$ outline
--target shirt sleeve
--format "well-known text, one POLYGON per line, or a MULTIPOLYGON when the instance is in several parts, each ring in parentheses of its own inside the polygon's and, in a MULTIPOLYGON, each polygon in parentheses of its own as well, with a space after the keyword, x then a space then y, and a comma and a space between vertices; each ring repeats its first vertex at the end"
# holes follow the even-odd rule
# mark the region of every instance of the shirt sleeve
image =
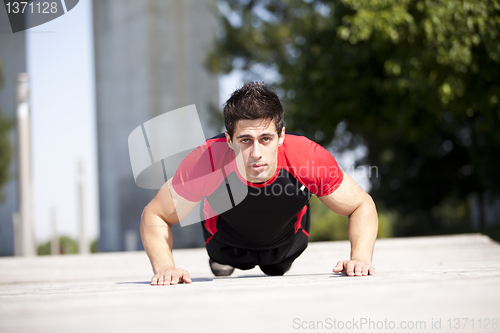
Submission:
POLYGON ((201 200, 204 196, 203 187, 204 189, 204 176, 211 173, 210 161, 207 157, 208 151, 208 147, 207 143, 200 146, 183 159, 175 173, 172 181, 172 185, 176 193, 188 201, 197 202, 201 200))
POLYGON ((291 135, 287 137, 286 150, 287 156, 290 156, 290 170, 299 180, 302 183, 314 194, 318 196, 324 196, 333 193, 341 184, 343 180, 343 173, 333 155, 320 145, 302 136, 293 136, 291 135))
POLYGON ((203 197, 210 195, 217 187, 223 179, 222 175, 221 157, 227 149, 227 145, 224 140, 219 140, 213 141, 207 140, 204 144, 200 146, 183 159, 175 173, 172 181, 172 185, 176 193, 188 201, 196 202, 200 201, 203 197))

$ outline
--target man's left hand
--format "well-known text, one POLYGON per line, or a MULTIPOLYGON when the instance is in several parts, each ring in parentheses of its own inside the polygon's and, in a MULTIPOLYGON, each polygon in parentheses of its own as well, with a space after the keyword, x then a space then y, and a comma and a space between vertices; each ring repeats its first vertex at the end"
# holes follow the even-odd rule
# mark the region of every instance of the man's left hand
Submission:
POLYGON ((342 272, 340 273, 350 276, 359 276, 374 275, 375 271, 374 267, 367 261, 359 259, 353 259, 349 260, 345 260, 339 261, 333 269, 333 272, 336 273, 342 272))

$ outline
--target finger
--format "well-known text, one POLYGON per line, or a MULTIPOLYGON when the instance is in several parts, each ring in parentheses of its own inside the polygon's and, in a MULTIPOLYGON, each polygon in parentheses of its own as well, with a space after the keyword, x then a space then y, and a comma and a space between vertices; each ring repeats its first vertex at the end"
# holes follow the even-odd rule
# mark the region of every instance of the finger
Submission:
POLYGON ((362 276, 367 276, 368 274, 368 269, 370 268, 364 267, 363 266, 362 272, 362 276))
POLYGON ((355 264, 354 270, 354 274, 357 276, 362 276, 362 270, 364 266, 363 264, 357 263, 359 264, 355 264))
POLYGON ((187 283, 191 283, 192 281, 188 272, 184 270, 183 272, 185 273, 182 275, 182 281, 187 283))
POLYGON ((181 275, 177 272, 173 272, 172 275, 171 281, 170 283, 171 285, 175 285, 175 284, 179 283, 179 275, 181 275))
POLYGON ((164 278, 163 274, 159 274, 158 279, 158 285, 164 285, 164 278))
POLYGON ((343 262, 344 261, 339 261, 333 269, 333 272, 337 273, 343 270, 344 267, 343 262))
POLYGON ((168 272, 164 274, 164 285, 170 285, 171 283, 171 272, 168 272))
POLYGON ((342 261, 340 261, 339 264, 341 265, 339 265, 341 269, 340 272, 342 274, 347 275, 347 274, 346 270, 348 261, 346 260, 342 261))
POLYGON ((375 271, 374 267, 370 267, 368 270, 368 274, 371 275, 375 275, 375 271))
POLYGON ((355 272, 354 274, 354 266, 355 266, 353 262, 351 261, 349 261, 346 266, 347 266, 346 269, 346 274, 349 276, 354 276, 355 272))
POLYGON ((158 276, 156 275, 152 277, 151 281, 151 285, 157 285, 158 280, 158 276))

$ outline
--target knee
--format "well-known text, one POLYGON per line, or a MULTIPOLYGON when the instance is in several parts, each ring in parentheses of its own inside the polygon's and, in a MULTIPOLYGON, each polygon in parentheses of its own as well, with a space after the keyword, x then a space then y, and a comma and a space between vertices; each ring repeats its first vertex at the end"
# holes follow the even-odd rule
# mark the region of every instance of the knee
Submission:
POLYGON ((282 265, 276 264, 278 265, 261 265, 259 266, 262 271, 267 275, 274 276, 281 276, 285 273, 290 269, 291 265, 282 265))

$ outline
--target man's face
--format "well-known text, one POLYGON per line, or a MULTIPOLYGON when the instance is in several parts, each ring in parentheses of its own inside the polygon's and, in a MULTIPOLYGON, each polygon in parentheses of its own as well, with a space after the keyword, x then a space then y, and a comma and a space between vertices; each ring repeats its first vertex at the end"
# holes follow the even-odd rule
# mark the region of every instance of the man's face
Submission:
POLYGON ((237 164, 240 174, 250 182, 255 183, 260 183, 268 180, 273 177, 277 169, 278 147, 283 144, 285 130, 284 126, 279 138, 277 133, 274 120, 265 119, 247 120, 246 119, 237 121, 234 132, 232 142, 227 132, 225 133, 228 144, 235 151, 237 164))

